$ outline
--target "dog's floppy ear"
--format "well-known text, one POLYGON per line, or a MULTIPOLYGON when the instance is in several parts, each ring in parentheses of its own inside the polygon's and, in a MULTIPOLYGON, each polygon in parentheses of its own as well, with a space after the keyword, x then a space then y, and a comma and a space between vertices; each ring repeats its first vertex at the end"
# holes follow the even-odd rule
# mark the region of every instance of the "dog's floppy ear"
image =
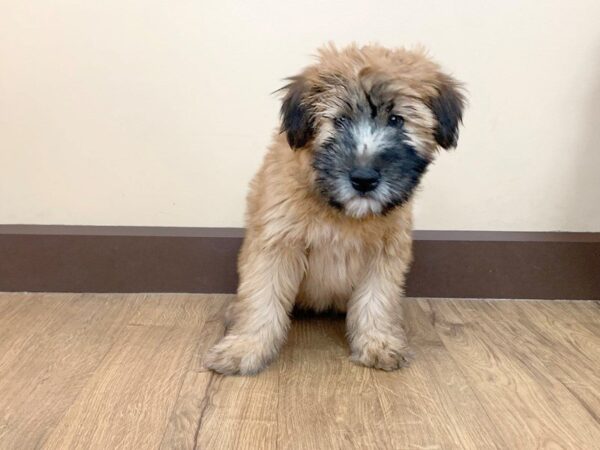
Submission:
POLYGON ((461 85, 455 80, 447 75, 441 74, 440 80, 437 86, 437 95, 429 99, 429 106, 433 112, 437 120, 437 124, 434 135, 436 141, 442 148, 447 149, 456 147, 459 133, 459 126, 462 122, 462 117, 465 104, 465 97, 461 85))
POLYGON ((310 141, 313 136, 313 128, 312 119, 306 105, 303 103, 308 89, 308 84, 302 76, 298 76, 290 78, 290 83, 281 89, 285 93, 280 111, 281 117, 281 127, 280 131, 286 133, 288 143, 292 149, 302 148, 310 141))

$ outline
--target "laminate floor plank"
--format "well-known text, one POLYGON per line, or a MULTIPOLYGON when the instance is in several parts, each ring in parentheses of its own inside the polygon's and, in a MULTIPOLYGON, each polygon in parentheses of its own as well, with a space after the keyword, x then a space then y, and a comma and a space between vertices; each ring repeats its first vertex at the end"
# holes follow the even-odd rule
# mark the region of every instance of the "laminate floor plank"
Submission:
MULTIPOLYGON (((420 303, 424 311, 428 312, 445 345, 452 354, 488 413, 501 432, 509 448, 593 448, 600 439, 600 428, 593 416, 546 367, 538 354, 523 344, 519 329, 514 327, 514 319, 506 317, 489 307, 488 301, 443 301, 429 300, 420 303)), ((538 341, 536 345, 555 351, 549 344, 538 341)), ((533 320, 540 321, 537 315, 533 320)))
POLYGON ((131 297, 126 301, 114 295, 32 295, 22 302, 22 306, 0 319, 3 337, 0 341, 0 448, 37 448, 43 444, 80 392, 115 342, 121 329, 126 323, 139 301, 139 297, 131 297))
POLYGON ((330 316, 326 317, 305 317, 295 320, 290 331, 289 338, 276 365, 279 372, 278 425, 278 436, 279 448, 300 449, 381 449, 394 448, 371 370, 352 364, 348 358, 349 351, 345 336, 345 323, 343 317, 330 316))
POLYGON ((0 450, 8 449, 259 449, 507 449, 551 448, 596 449, 600 440, 600 303, 592 301, 513 301, 438 299, 406 299, 405 323, 415 358, 409 369, 386 373, 351 364, 343 316, 296 315, 280 357, 265 371, 253 377, 224 377, 205 370, 202 362, 207 350, 223 334, 222 315, 232 295, 166 294, 0 294, 0 450))
POLYGON ((450 353, 427 316, 421 309, 416 301, 406 300, 405 305, 405 324, 410 343, 415 352, 415 359, 407 370, 389 373, 376 371, 372 373, 380 392, 392 434, 392 439, 398 449, 415 448, 459 448, 463 449, 506 448, 505 443, 494 422, 489 417, 450 353))

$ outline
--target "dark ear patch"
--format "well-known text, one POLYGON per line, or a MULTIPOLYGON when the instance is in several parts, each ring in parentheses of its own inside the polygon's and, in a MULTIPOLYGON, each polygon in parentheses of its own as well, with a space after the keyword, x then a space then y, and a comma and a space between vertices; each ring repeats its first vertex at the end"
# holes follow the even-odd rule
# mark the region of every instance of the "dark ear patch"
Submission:
POLYGON ((292 82, 281 89, 287 91, 282 103, 280 112, 281 116, 281 133, 285 132, 287 136, 287 141, 292 149, 297 149, 303 147, 310 141, 313 136, 313 127, 311 118, 309 112, 303 102, 304 96, 307 90, 307 84, 302 77, 291 78, 292 82))
POLYGON ((462 121, 462 117, 465 104, 465 98, 458 83, 449 77, 444 76, 441 84, 438 89, 438 95, 430 99, 429 105, 437 120, 437 126, 434 135, 438 144, 445 149, 456 147, 459 133, 458 128, 462 121))

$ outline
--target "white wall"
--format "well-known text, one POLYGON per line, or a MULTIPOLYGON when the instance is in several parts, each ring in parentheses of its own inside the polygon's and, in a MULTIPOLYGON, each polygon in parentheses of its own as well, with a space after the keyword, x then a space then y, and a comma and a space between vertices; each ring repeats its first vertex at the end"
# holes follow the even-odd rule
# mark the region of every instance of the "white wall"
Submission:
POLYGON ((277 118, 278 100, 269 94, 282 85, 282 80, 307 64, 315 47, 329 40, 339 43, 376 41, 389 46, 424 44, 450 72, 466 82, 471 95, 458 150, 441 156, 427 176, 417 206, 417 227, 423 229, 534 230, 600 231, 600 2, 596 0, 447 1, 353 0, 336 1, 310 0, 291 1, 121 0, 87 1, 46 0, 12 1, 0 1, 0 223, 207 226, 241 226, 247 183, 259 164, 277 118))

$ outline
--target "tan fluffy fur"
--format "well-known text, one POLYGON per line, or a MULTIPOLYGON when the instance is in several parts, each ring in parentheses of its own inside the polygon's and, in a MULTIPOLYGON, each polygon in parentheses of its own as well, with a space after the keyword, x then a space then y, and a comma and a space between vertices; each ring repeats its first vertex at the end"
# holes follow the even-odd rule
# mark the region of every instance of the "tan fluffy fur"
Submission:
POLYGON ((383 83, 398 102, 418 151, 432 159, 436 148, 433 133, 436 119, 426 104, 443 83, 454 83, 420 51, 389 50, 376 46, 362 47, 352 46, 343 50, 328 47, 320 51, 318 62, 300 75, 311 83, 324 85, 319 96, 306 100, 320 112, 320 122, 315 125, 319 132, 312 143, 300 150, 293 151, 282 134, 276 134, 261 168, 251 183, 247 212, 247 232, 239 258, 240 282, 237 299, 229 306, 226 319, 226 336, 209 351, 204 364, 218 372, 249 374, 259 371, 274 358, 284 341, 290 322, 289 315, 294 305, 319 311, 334 309, 347 312, 348 337, 353 361, 371 367, 392 370, 406 365, 410 354, 402 324, 401 304, 405 275, 411 263, 411 201, 385 215, 372 215, 357 219, 330 207, 315 189, 311 147, 324 138, 330 127, 329 120, 340 106, 339 98, 353 95, 353 83, 383 83), (342 78, 345 92, 340 93, 327 84, 327 79, 342 78))

